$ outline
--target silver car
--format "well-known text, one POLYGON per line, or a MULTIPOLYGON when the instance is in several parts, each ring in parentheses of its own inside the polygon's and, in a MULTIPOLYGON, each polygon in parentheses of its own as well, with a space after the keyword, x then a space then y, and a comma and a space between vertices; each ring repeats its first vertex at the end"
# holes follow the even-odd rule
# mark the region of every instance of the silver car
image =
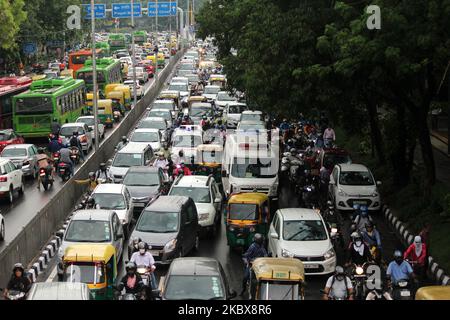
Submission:
POLYGON ((37 157, 38 151, 36 146, 32 144, 15 144, 4 147, 0 157, 9 159, 16 165, 20 164, 22 167, 22 171, 24 176, 36 177, 39 170, 37 161, 37 157))

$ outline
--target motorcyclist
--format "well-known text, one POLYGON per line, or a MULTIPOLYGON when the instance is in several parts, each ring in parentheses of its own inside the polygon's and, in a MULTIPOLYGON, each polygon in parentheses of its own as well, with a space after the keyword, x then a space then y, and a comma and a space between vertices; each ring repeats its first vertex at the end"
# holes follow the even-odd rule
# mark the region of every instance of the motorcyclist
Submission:
POLYGON ((181 125, 193 125, 193 121, 190 119, 189 115, 184 115, 183 119, 181 123, 181 125))
POLYGON ((100 163, 99 169, 97 171, 95 176, 97 181, 101 182, 105 182, 107 183, 111 181, 113 181, 113 179, 105 163, 100 163))
POLYGON ((335 131, 330 127, 332 126, 328 125, 324 132, 323 138, 324 138, 325 145, 329 146, 331 144, 336 141, 335 131))
POLYGON ((357 232, 353 232, 351 235, 351 241, 348 248, 348 261, 346 266, 350 266, 352 263, 360 266, 367 262, 371 260, 370 250, 367 245, 363 242, 361 235, 357 232))
POLYGON ((76 131, 74 131, 72 136, 69 141, 70 146, 71 148, 75 147, 78 148, 80 157, 81 160, 84 161, 84 155, 80 141, 78 137, 78 132, 76 131))
POLYGON ((169 166, 168 160, 164 157, 164 153, 160 152, 158 154, 158 158, 154 161, 153 166, 159 168, 163 169, 164 170, 168 170, 168 164, 169 166))
POLYGON ((279 127, 279 128, 281 132, 281 134, 284 134, 284 132, 290 129, 290 125, 285 117, 282 122, 279 127))
POLYGON ((315 147, 319 149, 321 149, 325 147, 325 145, 322 133, 319 132, 317 136, 316 142, 315 143, 315 147))
POLYGON ((57 120, 57 119, 54 118, 51 124, 51 132, 54 136, 58 136, 59 134, 59 132, 61 128, 61 126, 57 120))
POLYGON ((372 253, 375 247, 376 249, 376 254, 374 258, 377 263, 381 262, 381 249, 382 251, 381 239, 379 231, 377 230, 372 222, 367 222, 365 226, 365 228, 361 233, 364 242, 368 245, 368 246, 372 253))
POLYGON ((89 189, 88 189, 90 193, 93 192, 96 187, 97 187, 98 183, 95 172, 89 172, 88 177, 88 179, 80 180, 75 180, 75 183, 80 184, 82 185, 87 184, 89 189))
POLYGON ((403 255, 403 258, 411 263, 413 267, 414 273, 421 278, 424 278, 426 274, 426 269, 427 249, 426 244, 422 243, 422 239, 420 236, 416 236, 413 243, 406 250, 403 255))
POLYGON ((59 152, 61 148, 63 148, 64 147, 62 143, 59 140, 58 136, 54 135, 53 135, 50 140, 48 146, 48 151, 51 153, 59 152))
POLYGON ((186 176, 192 175, 192 173, 190 169, 187 166, 186 167, 184 162, 182 162, 178 165, 177 165, 175 169, 173 174, 176 175, 180 174, 179 170, 181 169, 182 172, 180 173, 186 176), (176 169, 176 173, 175 171, 176 169))
POLYGON ((136 264, 133 262, 129 262, 126 266, 126 275, 121 279, 119 284, 116 289, 121 292, 125 288, 126 293, 129 293, 137 295, 143 295, 145 287, 141 277, 137 272, 136 264))
POLYGON ((164 142, 163 145, 163 149, 161 150, 160 151, 166 159, 169 159, 170 155, 170 153, 169 146, 167 142, 164 142))
POLYGON ((86 202, 86 209, 96 209, 96 203, 94 198, 91 197, 90 196, 86 202))
POLYGON ((391 261, 387 268, 386 275, 388 281, 388 285, 396 285, 401 280, 405 280, 414 279, 414 274, 413 270, 411 266, 408 262, 403 259, 403 256, 400 250, 396 250, 394 253, 394 261, 391 261))
POLYGON ((366 224, 370 222, 373 223, 373 220, 369 215, 367 206, 363 205, 361 206, 360 207, 360 212, 361 212, 354 220, 352 228, 357 231, 362 232, 366 229, 365 228, 366 224))
POLYGON ((179 150, 177 157, 176 156, 174 160, 173 158, 173 162, 175 166, 180 165, 183 161, 183 164, 186 160, 184 155, 184 151, 183 150, 179 150))
POLYGON ((141 241, 138 245, 138 251, 133 253, 131 257, 130 262, 134 263, 138 266, 145 266, 149 271, 151 275, 151 282, 152 289, 156 289, 156 278, 154 274, 155 269, 156 271, 155 261, 153 255, 148 251, 147 250, 147 244, 141 241))
POLYGON ((209 124, 209 122, 207 118, 205 114, 204 116, 203 114, 202 119, 200 123, 200 125, 205 132, 208 128, 209 124))
POLYGON ((74 165, 70 156, 71 156, 72 151, 68 148, 64 147, 59 151, 60 153, 60 159, 59 163, 65 163, 69 168, 70 175, 73 175, 74 173, 74 165))
POLYGON ((253 242, 248 249, 243 255, 243 260, 245 264, 245 269, 243 281, 243 286, 241 294, 241 297, 245 293, 247 283, 250 277, 250 271, 251 265, 256 258, 263 257, 267 257, 268 254, 264 246, 264 238, 262 234, 256 233, 253 238, 253 242))
MULTIPOLYGON (((51 163, 52 162, 45 152, 44 149, 40 148, 39 147, 38 152, 36 158, 38 166, 38 170, 45 169, 47 174, 48 174, 50 180, 54 180, 52 175, 53 171, 53 167, 51 163)), ((38 173, 38 183, 37 188, 40 189, 41 179, 41 177, 38 173)))
POLYGON ((4 291, 4 296, 6 300, 9 292, 13 290, 16 291, 23 292, 26 294, 29 290, 31 286, 31 282, 29 278, 25 275, 25 271, 23 265, 20 263, 16 263, 13 268, 13 273, 4 291))
POLYGON ((350 278, 346 275, 342 266, 336 266, 335 270, 335 274, 328 278, 325 286, 323 298, 325 300, 353 300, 353 286, 350 278))
POLYGON ((129 141, 128 140, 126 136, 122 136, 121 140, 118 144, 115 149, 117 150, 115 151, 117 151, 121 150, 124 146, 128 144, 129 141))

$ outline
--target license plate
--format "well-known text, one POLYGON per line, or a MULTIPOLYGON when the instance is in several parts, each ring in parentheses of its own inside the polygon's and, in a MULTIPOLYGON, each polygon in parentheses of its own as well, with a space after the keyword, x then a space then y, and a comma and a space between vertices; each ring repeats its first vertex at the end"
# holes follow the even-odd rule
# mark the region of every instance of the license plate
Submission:
POLYGON ((147 286, 148 284, 148 279, 144 277, 142 279, 144 285, 147 286))
POLYGON ((403 297, 409 297, 411 295, 409 290, 404 290, 400 292, 400 295, 403 297))
POLYGON ((365 201, 353 201, 354 204, 364 205, 368 202, 365 201))
POLYGON ((60 172, 63 173, 65 172, 65 169, 60 169, 60 172))
POLYGON ((317 264, 304 264, 304 268, 307 269, 318 269, 319 267, 319 265, 317 264))
POLYGON ((40 176, 43 177, 45 176, 45 173, 41 173, 40 176))
POLYGON ((156 250, 150 250, 150 253, 154 256, 159 256, 160 255, 160 251, 156 250))

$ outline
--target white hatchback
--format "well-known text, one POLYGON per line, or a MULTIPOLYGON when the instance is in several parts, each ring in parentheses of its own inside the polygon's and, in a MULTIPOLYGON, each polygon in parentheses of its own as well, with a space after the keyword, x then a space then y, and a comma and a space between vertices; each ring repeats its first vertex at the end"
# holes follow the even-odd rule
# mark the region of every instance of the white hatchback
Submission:
POLYGON ((291 257, 299 259, 303 262, 305 270, 305 274, 316 275, 320 275, 329 274, 335 271, 336 263, 336 255, 324 221, 319 213, 312 209, 300 208, 286 208, 277 210, 270 226, 268 238, 268 247, 269 255, 276 257, 291 257))
POLYGON ((14 199, 14 191, 18 191, 20 195, 24 195, 24 183, 22 167, 20 164, 15 165, 11 160, 4 158, 0 158, 0 196, 8 198, 9 203, 13 203, 14 199))

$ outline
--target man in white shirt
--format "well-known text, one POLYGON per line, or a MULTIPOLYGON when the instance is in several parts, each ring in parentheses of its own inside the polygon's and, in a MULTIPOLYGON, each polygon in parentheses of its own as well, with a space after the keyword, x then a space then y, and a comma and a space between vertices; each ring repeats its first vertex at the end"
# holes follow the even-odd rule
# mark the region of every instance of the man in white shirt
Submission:
POLYGON ((328 299, 339 300, 353 300, 353 288, 352 283, 349 277, 345 274, 344 270, 341 266, 337 266, 336 269, 335 274, 328 279, 324 290, 324 300, 330 300, 328 299))
POLYGON ((331 142, 334 142, 336 140, 335 131, 330 127, 332 126, 328 125, 324 132, 323 136, 325 145, 327 145, 331 142))
POLYGON ((159 152, 158 157, 154 163, 153 166, 158 168, 162 168, 163 170, 167 170, 169 164, 167 159, 165 158, 163 153, 161 152, 159 152))
POLYGON ((132 254, 130 261, 130 262, 134 262, 138 267, 140 266, 144 266, 148 268, 150 272, 152 289, 156 289, 157 288, 156 283, 156 278, 154 274, 155 268, 156 270, 155 262, 154 258, 152 254, 146 250, 147 245, 143 242, 138 243, 138 251, 132 254))

